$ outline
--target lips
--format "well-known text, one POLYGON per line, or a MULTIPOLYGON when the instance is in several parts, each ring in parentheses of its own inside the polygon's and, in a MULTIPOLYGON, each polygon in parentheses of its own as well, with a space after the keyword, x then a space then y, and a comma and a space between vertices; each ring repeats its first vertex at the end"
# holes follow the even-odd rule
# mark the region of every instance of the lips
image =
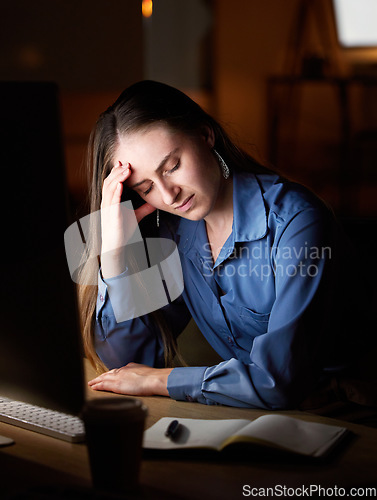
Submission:
POLYGON ((186 199, 180 206, 176 207, 176 210, 180 211, 185 212, 191 208, 193 202, 194 194, 186 198, 186 199))

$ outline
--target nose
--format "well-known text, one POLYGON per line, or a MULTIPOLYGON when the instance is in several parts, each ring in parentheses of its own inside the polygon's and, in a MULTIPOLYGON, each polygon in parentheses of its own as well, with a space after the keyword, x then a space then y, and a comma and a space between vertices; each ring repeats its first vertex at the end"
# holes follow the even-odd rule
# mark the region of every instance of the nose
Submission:
POLYGON ((160 191, 163 203, 166 205, 173 205, 178 196, 180 192, 180 190, 179 186, 168 183, 161 182, 160 187, 160 191))

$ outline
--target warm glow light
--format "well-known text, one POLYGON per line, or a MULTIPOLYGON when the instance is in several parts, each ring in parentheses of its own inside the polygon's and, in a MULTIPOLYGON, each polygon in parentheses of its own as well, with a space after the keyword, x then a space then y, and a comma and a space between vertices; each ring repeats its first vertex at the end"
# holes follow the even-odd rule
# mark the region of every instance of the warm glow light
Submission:
POLYGON ((147 18, 151 17, 153 12, 153 1, 151 0, 142 0, 142 15, 147 18))

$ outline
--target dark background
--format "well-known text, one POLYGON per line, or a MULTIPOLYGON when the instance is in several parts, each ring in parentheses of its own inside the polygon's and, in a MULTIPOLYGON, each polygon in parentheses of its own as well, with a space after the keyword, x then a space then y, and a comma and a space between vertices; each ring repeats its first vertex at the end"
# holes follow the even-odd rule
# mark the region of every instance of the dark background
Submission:
POLYGON ((70 192, 78 205, 86 193, 83 158, 89 133, 99 113, 105 109, 127 85, 143 78, 153 78, 176 86, 185 91, 224 123, 243 146, 265 162, 272 163, 284 173, 306 184, 329 202, 338 213, 361 216, 377 215, 376 187, 377 183, 377 49, 343 49, 338 43, 331 0, 239 0, 235 3, 224 0, 154 0, 152 17, 142 17, 142 0, 14 0, 1 7, 0 54, 0 80, 53 80, 59 85, 65 154, 70 192), (295 85, 268 84, 271 78, 283 75, 296 78, 295 85), (333 78, 345 78, 343 87, 333 78))

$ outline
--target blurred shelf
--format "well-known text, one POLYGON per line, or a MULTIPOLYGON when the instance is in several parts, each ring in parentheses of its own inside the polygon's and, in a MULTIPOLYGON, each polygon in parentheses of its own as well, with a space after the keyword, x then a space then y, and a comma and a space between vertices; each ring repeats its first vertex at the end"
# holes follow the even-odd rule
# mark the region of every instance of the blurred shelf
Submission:
MULTIPOLYGON (((267 80, 268 120, 268 137, 269 159, 281 172, 290 175, 298 173, 301 181, 318 191, 333 193, 330 202, 335 203, 335 210, 343 214, 360 214, 360 211, 368 211, 365 204, 365 194, 370 186, 377 187, 377 106, 374 105, 375 99, 366 100, 365 92, 377 92, 377 79, 371 76, 333 77, 272 76, 267 80), (355 102, 364 99, 363 110, 368 119, 362 117, 362 110, 355 102), (326 186, 327 176, 330 184, 326 186)), ((377 197, 368 195, 372 212, 377 213, 377 197)))

